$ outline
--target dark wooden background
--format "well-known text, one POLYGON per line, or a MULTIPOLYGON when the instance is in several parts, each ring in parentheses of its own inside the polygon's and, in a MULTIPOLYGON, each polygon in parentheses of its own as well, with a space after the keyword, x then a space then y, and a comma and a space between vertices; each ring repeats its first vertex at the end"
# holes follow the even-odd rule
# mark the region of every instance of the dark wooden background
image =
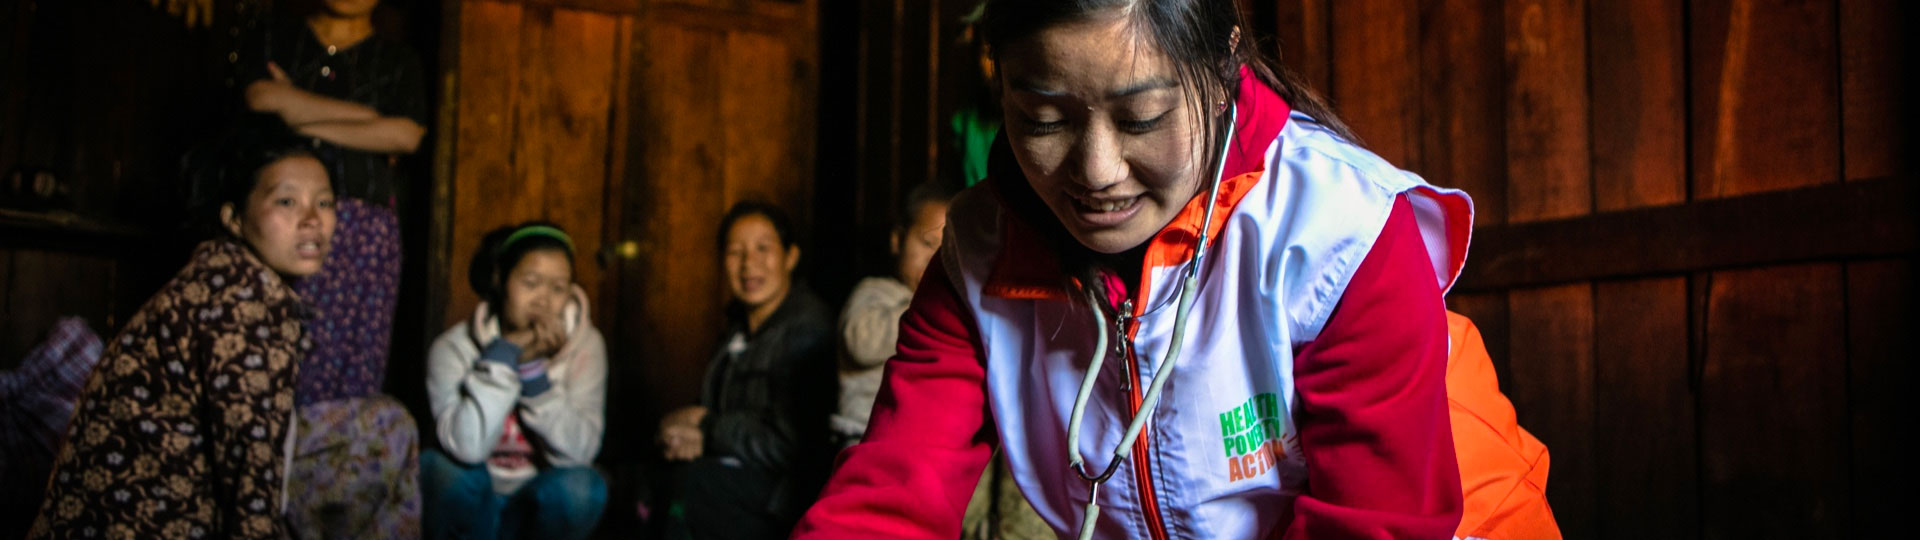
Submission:
MULTIPOLYGON (((1476 198, 1478 227, 1468 268, 1449 305, 1479 322, 1522 423, 1554 451, 1550 497, 1568 538, 1874 537, 1893 530, 1913 476, 1896 445, 1907 436, 1916 315, 1914 286, 1920 193, 1911 176, 1905 7, 1891 0, 1265 0, 1246 2, 1259 38, 1323 91, 1375 152, 1437 184, 1464 188, 1476 198)), ((885 240, 894 204, 914 185, 955 166, 945 119, 964 100, 971 53, 954 46, 970 0, 416 0, 391 3, 388 27, 405 33, 433 70, 438 114, 406 214, 408 271, 388 389, 420 407, 420 356, 428 340, 473 308, 463 271, 472 245, 487 228, 538 217, 562 222, 581 242, 580 274, 615 356, 606 463, 651 461, 653 424, 662 411, 691 402, 717 333, 723 291, 711 240, 720 212, 737 199, 775 199, 807 224, 803 276, 836 305, 859 278, 888 271, 885 240)), ((54 170, 73 190, 63 210, 0 212, 0 367, 11 367, 58 314, 79 314, 106 335, 184 260, 176 162, 222 105, 231 24, 262 3, 219 0, 215 27, 195 30, 137 0, 22 0, 0 10, 0 172, 54 170)))
POLYGON ((1916 312, 1913 282, 1920 194, 1903 159, 1910 153, 1911 131, 1905 125, 1905 7, 1878 0, 1745 1, 1409 0, 1288 0, 1256 7, 1275 23, 1288 61, 1324 89, 1373 150, 1435 183, 1467 189, 1477 201, 1477 230, 1467 272, 1448 303, 1479 322, 1522 423, 1552 449, 1549 497, 1568 538, 1856 538, 1896 532, 1912 472, 1894 442, 1908 434, 1916 312))

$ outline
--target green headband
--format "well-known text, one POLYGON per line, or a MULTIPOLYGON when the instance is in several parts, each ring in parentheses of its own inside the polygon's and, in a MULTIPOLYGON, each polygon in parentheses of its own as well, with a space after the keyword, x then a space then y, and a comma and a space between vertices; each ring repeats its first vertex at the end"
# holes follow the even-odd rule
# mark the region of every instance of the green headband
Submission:
POLYGON ((504 255, 517 242, 533 237, 546 237, 554 239, 564 244, 570 255, 575 249, 573 243, 568 235, 563 231, 555 227, 544 225, 535 225, 518 229, 507 237, 500 245, 496 252, 496 256, 504 255))

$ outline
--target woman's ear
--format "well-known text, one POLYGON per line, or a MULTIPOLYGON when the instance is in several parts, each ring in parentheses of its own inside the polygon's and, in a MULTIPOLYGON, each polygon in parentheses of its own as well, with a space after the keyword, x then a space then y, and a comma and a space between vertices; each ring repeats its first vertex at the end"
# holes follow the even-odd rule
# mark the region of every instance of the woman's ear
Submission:
POLYGON ((902 230, 896 227, 890 234, 890 253, 895 256, 899 256, 901 252, 902 230))
POLYGON ((801 248, 796 245, 787 249, 786 259, 784 265, 786 271, 791 272, 796 269, 801 257, 801 248))
POLYGON ((235 208, 234 204, 229 202, 221 204, 220 213, 220 224, 236 237, 242 237, 241 217, 235 208))

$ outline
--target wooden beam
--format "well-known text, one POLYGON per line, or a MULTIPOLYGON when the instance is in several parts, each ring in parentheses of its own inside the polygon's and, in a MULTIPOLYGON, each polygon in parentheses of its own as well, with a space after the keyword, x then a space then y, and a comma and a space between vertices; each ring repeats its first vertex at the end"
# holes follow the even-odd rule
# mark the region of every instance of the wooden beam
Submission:
POLYGON ((1598 214, 1570 219, 1481 228, 1475 231, 1469 262, 1455 290, 1463 293, 1592 280, 1675 274, 1686 272, 1809 261, 1897 255, 1920 251, 1920 183, 1903 177, 1837 184, 1668 206, 1598 214))

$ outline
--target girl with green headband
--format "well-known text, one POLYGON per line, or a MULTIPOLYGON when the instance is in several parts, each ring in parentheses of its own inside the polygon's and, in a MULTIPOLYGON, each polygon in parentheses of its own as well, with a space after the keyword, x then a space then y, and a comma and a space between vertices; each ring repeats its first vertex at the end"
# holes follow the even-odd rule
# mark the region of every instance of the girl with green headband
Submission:
POLYGON ((483 300, 470 318, 438 337, 429 353, 427 374, 434 433, 441 449, 421 452, 425 538, 537 538, 552 540, 585 538, 594 528, 605 506, 606 481, 591 467, 603 437, 607 366, 604 339, 591 323, 585 292, 573 282, 574 243, 562 229, 549 223, 536 222, 498 229, 487 235, 470 266, 469 281, 483 300))

